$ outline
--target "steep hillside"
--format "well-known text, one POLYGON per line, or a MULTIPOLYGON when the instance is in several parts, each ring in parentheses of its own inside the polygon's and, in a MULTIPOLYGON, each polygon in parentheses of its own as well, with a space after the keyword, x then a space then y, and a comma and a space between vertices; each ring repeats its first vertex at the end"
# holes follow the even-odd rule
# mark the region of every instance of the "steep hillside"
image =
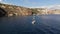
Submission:
POLYGON ((5 16, 16 16, 14 15, 19 16, 28 15, 32 15, 32 11, 28 8, 19 6, 12 5, 4 4, 0 3, 0 9, 1 9, 5 10, 3 11, 0 11, 0 13, 3 13, 5 11, 6 13, 5 16))

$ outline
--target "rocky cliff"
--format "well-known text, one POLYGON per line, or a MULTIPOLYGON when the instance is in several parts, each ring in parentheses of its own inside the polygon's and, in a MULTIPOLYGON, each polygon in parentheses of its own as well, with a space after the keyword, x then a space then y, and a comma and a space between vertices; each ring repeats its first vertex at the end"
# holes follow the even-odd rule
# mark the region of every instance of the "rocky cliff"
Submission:
POLYGON ((28 8, 20 6, 13 5, 5 4, 0 3, 0 16, 22 16, 33 15, 34 14, 39 15, 44 14, 42 15, 51 14, 60 14, 60 9, 51 10, 46 8, 28 8))
POLYGON ((5 16, 3 15, 8 16, 21 16, 28 15, 32 15, 32 13, 31 9, 24 7, 13 5, 4 4, 0 3, 0 16, 5 16))

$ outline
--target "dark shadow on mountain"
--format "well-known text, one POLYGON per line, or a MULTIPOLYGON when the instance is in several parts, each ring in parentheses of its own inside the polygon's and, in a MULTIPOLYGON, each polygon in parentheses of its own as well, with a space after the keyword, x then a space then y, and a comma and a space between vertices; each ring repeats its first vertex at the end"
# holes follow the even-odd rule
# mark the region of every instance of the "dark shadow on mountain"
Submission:
POLYGON ((0 17, 2 17, 6 15, 6 11, 2 8, 0 8, 0 17))

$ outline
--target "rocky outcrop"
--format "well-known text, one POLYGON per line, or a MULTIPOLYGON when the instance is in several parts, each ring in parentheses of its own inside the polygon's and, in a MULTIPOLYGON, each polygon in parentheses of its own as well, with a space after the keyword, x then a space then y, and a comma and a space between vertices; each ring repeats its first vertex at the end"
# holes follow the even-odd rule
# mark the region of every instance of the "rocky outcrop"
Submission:
POLYGON ((32 15, 32 12, 31 9, 25 7, 21 7, 22 6, 8 5, 8 4, 2 4, 0 3, 0 8, 2 8, 0 9, 0 16, 2 12, 2 16, 4 12, 7 12, 5 13, 5 16, 26 16, 26 15, 32 15), (2 11, 1 9, 3 9, 2 11), (4 11, 3 11, 4 10, 4 11))

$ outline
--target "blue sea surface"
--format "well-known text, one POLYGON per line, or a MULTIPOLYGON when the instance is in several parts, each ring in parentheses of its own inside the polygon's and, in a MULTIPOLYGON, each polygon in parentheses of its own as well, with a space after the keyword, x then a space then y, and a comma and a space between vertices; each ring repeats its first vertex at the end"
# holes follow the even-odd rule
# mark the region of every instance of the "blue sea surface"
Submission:
POLYGON ((8 17, 0 17, 0 34, 60 34, 60 15, 41 15, 35 16, 37 15, 33 16, 18 16, 14 17, 16 16, 8 17), (32 24, 32 21, 35 20, 34 24, 32 24), (34 19, 33 20, 33 18, 34 18, 34 19))

